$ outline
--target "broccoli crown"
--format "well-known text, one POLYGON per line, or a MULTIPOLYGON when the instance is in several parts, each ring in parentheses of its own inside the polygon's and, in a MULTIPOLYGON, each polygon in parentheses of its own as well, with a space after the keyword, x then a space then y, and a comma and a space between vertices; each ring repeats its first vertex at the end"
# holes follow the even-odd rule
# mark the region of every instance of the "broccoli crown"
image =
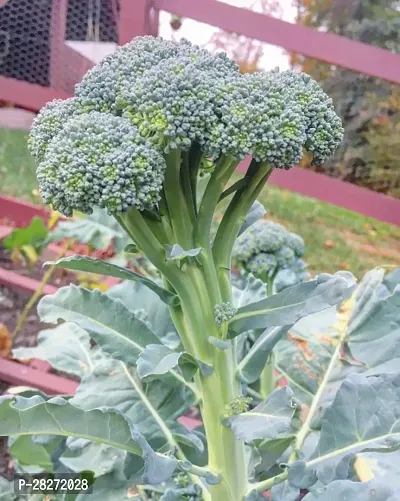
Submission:
POLYGON ((333 153, 341 140, 343 132, 340 120, 335 113, 332 102, 316 82, 306 75, 292 71, 248 74, 240 74, 238 66, 224 54, 213 54, 185 40, 177 42, 147 36, 136 38, 107 57, 89 71, 75 89, 75 98, 48 103, 35 120, 29 140, 30 151, 39 164, 38 175, 41 193, 46 202, 67 215, 74 209, 89 213, 92 206, 106 207, 110 212, 124 211, 135 205, 139 210, 157 208, 163 183, 165 168, 162 157, 172 149, 188 150, 193 144, 199 145, 204 155, 213 163, 224 154, 238 160, 249 154, 260 162, 267 162, 274 168, 289 168, 300 160, 304 147, 313 153, 315 162, 322 162, 333 153))
POLYGON ((290 268, 294 268, 299 259, 304 253, 304 241, 299 235, 288 232, 282 225, 262 219, 256 222, 241 235, 237 238, 233 251, 233 260, 239 263, 241 267, 259 277, 267 276, 282 269, 290 268))

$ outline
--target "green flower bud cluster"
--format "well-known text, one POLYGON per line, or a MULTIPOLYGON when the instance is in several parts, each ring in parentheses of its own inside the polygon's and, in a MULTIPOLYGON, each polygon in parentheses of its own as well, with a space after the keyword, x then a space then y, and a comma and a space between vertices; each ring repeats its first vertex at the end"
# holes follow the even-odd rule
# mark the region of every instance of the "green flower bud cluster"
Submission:
POLYGON ((216 305, 214 308, 214 312, 215 322, 219 326, 228 321, 235 316, 237 312, 237 308, 233 307, 233 306, 230 302, 227 302, 216 305))
POLYGON ((330 100, 316 82, 306 75, 292 71, 260 73, 241 75, 237 65, 224 54, 213 54, 185 40, 177 42, 147 36, 136 38, 107 57, 89 71, 76 87, 74 98, 48 103, 35 120, 29 140, 30 151, 38 163, 38 176, 41 193, 45 202, 69 216, 75 209, 89 214, 94 206, 105 207, 112 213, 124 212, 132 207, 157 211, 164 182, 166 154, 178 148, 185 152, 194 144, 215 167, 220 156, 229 155, 237 160, 251 154, 258 162, 267 162, 274 168, 289 168, 300 160, 304 147, 313 153, 315 162, 322 162, 332 154, 342 139, 343 129, 330 100))
MULTIPOLYGON (((280 270, 289 269, 295 269, 300 271, 299 267, 302 262, 300 258, 304 255, 304 240, 298 235, 287 231, 282 225, 262 219, 256 222, 241 235, 239 237, 235 243, 233 251, 233 261, 246 271, 251 273, 258 278, 266 279, 273 274, 277 274, 280 270)), ((301 271, 304 271, 304 264, 301 271)))
POLYGON ((238 397, 228 404, 226 405, 225 410, 226 416, 229 417, 236 415, 238 415, 244 412, 248 411, 248 410, 253 399, 250 397, 238 397))

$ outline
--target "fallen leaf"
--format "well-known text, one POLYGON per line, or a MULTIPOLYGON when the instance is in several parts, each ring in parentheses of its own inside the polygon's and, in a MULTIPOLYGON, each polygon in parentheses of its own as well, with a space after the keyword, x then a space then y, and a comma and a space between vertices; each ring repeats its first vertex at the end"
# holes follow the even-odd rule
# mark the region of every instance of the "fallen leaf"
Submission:
POLYGON ((10 334, 7 328, 4 324, 0 323, 0 356, 4 357, 8 357, 10 353, 12 345, 12 341, 10 335, 10 334))

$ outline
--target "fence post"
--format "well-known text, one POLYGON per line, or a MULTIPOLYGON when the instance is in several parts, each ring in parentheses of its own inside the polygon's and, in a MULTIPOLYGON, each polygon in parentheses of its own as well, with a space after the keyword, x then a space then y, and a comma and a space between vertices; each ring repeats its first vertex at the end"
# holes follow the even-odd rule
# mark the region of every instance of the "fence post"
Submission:
POLYGON ((118 42, 120 46, 128 42, 137 36, 152 35, 156 36, 158 29, 158 13, 152 9, 152 0, 120 0, 120 7, 118 29, 118 42))
POLYGON ((52 3, 51 19, 50 34, 50 76, 49 74, 50 87, 57 89, 63 89, 64 79, 66 68, 66 61, 62 61, 64 52, 67 17, 67 10, 68 0, 53 0, 52 3))

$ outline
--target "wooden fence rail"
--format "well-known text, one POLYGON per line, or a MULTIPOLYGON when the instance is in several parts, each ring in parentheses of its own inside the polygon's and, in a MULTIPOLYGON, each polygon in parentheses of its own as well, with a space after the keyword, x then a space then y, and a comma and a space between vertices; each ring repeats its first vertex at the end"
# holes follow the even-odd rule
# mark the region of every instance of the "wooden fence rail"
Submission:
MULTIPOLYGON (((158 35, 158 15, 161 10, 205 23, 267 43, 283 47, 287 50, 371 76, 400 84, 400 56, 389 51, 336 35, 320 32, 316 29, 290 23, 243 8, 235 7, 217 0, 119 0, 118 39, 119 44, 124 44, 136 36, 149 34, 158 35)), ((92 64, 88 59, 62 44, 62 35, 65 30, 65 18, 66 0, 54 0, 52 23, 54 31, 52 35, 53 52, 52 65, 59 74, 51 80, 56 88, 48 88, 0 76, 0 100, 7 101, 24 108, 37 111, 49 100, 56 98, 64 98, 70 96, 64 89, 72 89, 73 85, 92 64), (54 59, 58 51, 59 57, 65 57, 64 66, 72 66, 71 71, 60 71, 60 64, 54 59), (68 82, 59 82, 61 74, 68 75, 68 82)), ((272 176, 272 183, 284 188, 334 204, 389 223, 400 225, 400 201, 350 184, 302 169, 295 169, 291 173, 277 172, 272 176)))

